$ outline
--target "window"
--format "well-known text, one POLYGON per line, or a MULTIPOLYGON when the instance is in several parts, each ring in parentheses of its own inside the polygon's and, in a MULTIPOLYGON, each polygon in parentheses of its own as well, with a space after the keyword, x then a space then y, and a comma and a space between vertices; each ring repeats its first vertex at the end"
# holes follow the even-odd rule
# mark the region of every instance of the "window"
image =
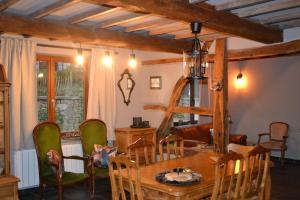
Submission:
MULTIPOLYGON (((208 88, 207 84, 207 80, 191 80, 185 87, 179 100, 178 105, 178 106, 189 107, 210 107, 210 97, 208 88)), ((210 122, 211 118, 209 117, 201 116, 197 114, 183 113, 174 113, 173 116, 173 125, 176 126, 191 124, 210 122)))
POLYGON ((37 70, 37 77, 38 85, 37 83, 38 109, 38 118, 39 122, 48 120, 57 122, 65 136, 71 136, 75 135, 81 122, 85 119, 87 83, 85 67, 76 65, 72 57, 62 57, 38 55, 36 64, 37 70))

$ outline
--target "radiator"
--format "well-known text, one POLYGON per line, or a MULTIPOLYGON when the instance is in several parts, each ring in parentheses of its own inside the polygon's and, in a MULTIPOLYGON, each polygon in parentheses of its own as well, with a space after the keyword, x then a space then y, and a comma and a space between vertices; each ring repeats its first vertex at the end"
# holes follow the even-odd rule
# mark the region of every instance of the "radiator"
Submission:
MULTIPOLYGON (((38 164, 37 159, 36 152, 33 148, 32 150, 28 150, 16 151, 14 154, 14 173, 12 173, 20 179, 18 186, 19 189, 25 189, 38 186, 39 184, 38 164)), ((69 159, 65 159, 64 161, 65 171, 68 171, 80 173, 84 171, 84 168, 83 161, 69 159)), ((82 156, 82 147, 80 143, 75 143, 77 144, 63 144, 62 147, 63 152, 65 156, 76 155, 82 156)))

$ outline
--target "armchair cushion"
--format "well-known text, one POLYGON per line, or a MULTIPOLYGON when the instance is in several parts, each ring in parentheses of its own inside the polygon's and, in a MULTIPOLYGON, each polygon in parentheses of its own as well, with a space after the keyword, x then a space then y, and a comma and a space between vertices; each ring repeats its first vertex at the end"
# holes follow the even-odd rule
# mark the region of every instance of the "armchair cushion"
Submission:
POLYGON ((273 141, 268 141, 270 142, 264 142, 259 144, 265 148, 269 149, 278 150, 283 149, 281 148, 286 149, 287 147, 287 146, 281 142, 273 141))
MULTIPOLYGON (((68 172, 64 172, 62 176, 62 185, 65 186, 71 185, 85 180, 88 178, 88 174, 84 173, 78 173, 68 172)), ((50 185, 51 186, 55 186, 57 185, 57 181, 55 177, 56 176, 50 175, 43 177, 46 184, 50 185)))

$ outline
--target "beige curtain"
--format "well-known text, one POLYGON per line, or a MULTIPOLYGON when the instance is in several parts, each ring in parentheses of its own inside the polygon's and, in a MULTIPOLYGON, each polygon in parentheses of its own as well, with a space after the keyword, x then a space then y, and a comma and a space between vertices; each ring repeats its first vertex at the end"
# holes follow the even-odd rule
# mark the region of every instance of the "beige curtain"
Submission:
POLYGON ((108 140, 115 140, 115 135, 114 131, 115 127, 116 109, 116 102, 115 85, 116 87, 115 78, 115 72, 114 65, 106 66, 102 64, 102 58, 104 54, 104 51, 97 49, 92 49, 91 54, 91 60, 89 74, 89 89, 88 96, 87 115, 87 119, 95 118, 100 119, 106 123, 107 129, 107 136, 108 140))
POLYGON ((5 67, 6 69, 7 76, 11 84, 10 95, 10 126, 11 138, 14 150, 29 149, 33 148, 32 130, 37 123, 37 111, 36 68, 36 45, 33 41, 25 39, 5 38, 1 38, 0 61, 5 67))

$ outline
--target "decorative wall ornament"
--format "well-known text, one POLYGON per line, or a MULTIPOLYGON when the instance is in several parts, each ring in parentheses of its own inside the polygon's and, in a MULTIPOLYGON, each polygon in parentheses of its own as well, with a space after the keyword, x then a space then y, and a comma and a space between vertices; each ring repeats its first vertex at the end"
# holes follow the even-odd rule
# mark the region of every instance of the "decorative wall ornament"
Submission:
POLYGON ((128 69, 125 69, 123 73, 121 74, 121 78, 118 82, 118 86, 122 94, 123 98, 123 102, 128 106, 130 102, 130 100, 131 94, 133 90, 135 85, 135 81, 131 78, 132 76, 129 71, 128 69))

